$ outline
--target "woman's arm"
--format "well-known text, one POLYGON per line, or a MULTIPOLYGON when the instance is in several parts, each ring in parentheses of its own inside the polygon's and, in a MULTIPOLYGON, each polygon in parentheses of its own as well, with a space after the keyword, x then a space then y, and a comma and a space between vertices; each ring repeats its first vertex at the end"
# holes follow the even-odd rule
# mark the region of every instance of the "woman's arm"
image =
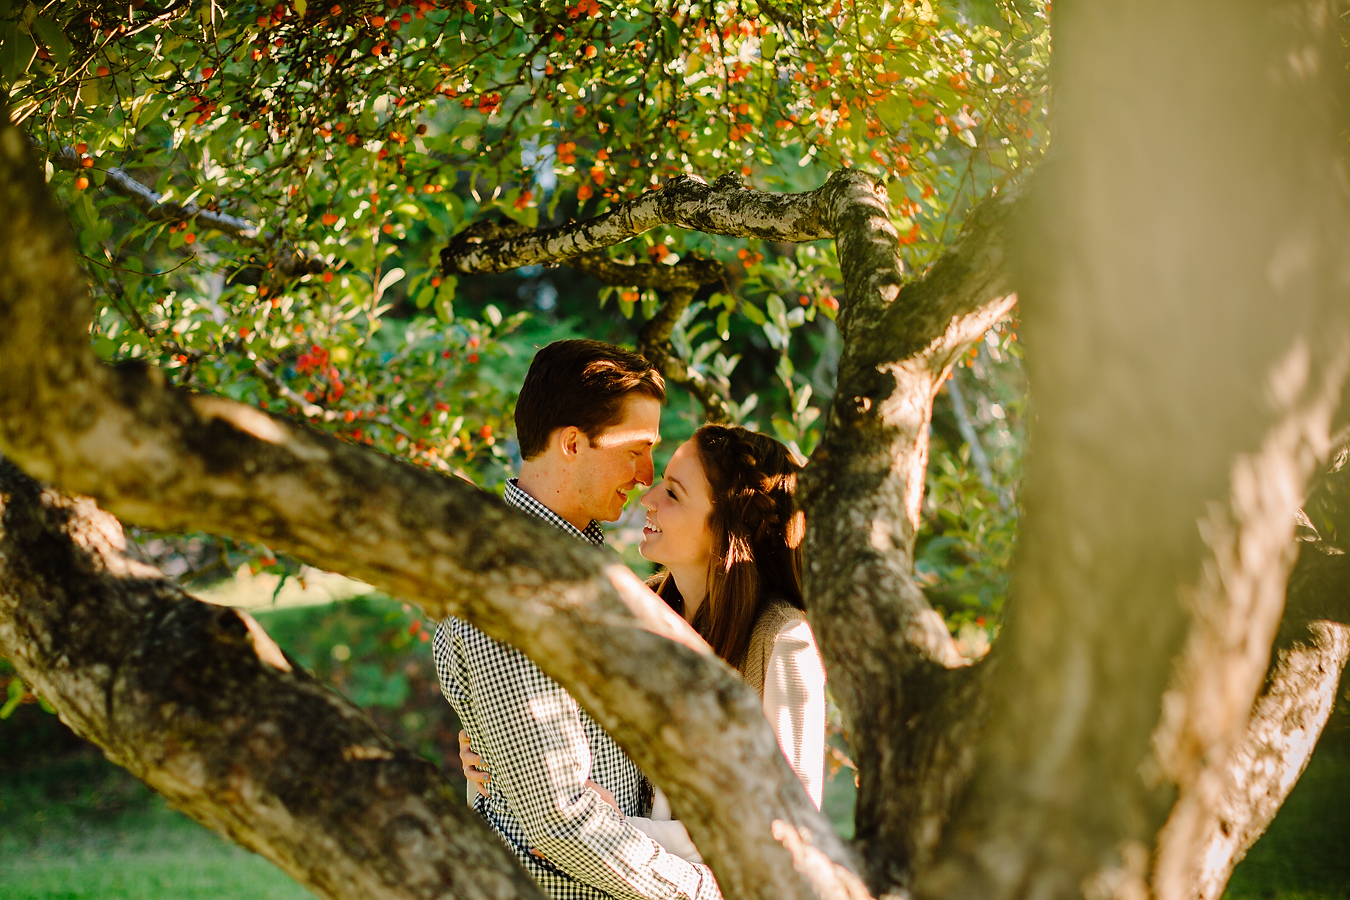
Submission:
POLYGON ((763 708, 784 753, 815 805, 819 808, 823 795, 826 715, 824 668, 808 622, 799 621, 785 628, 776 636, 765 673, 763 708))

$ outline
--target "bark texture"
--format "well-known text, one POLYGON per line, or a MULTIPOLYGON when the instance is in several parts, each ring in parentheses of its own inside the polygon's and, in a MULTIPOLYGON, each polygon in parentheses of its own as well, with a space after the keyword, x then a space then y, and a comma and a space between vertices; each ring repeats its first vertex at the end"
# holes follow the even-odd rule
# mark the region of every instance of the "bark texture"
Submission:
POLYGON ((1006 225, 1021 193, 1015 189, 986 201, 970 217, 961 238, 924 278, 905 285, 884 189, 864 177, 854 177, 836 212, 839 258, 847 289, 838 320, 844 343, 838 383, 823 438, 804 477, 808 611, 828 666, 832 692, 845 716, 860 783, 856 816, 857 841, 873 891, 907 887, 912 871, 923 868, 939 836, 952 800, 968 781, 976 738, 986 711, 981 670, 967 670, 944 623, 913 579, 913 550, 923 492, 933 400, 956 359, 1016 302, 1006 277, 1006 225))
POLYGON ((1190 898, 1231 751, 1243 740, 1266 670, 1294 554, 1293 525, 1306 483, 1328 451, 1330 426, 1347 370, 1350 217, 1325 65, 1335 21, 1330 4, 1177 3, 1056 5, 1056 159, 1036 186, 1018 254, 1028 366, 1037 417, 1022 495, 1024 506, 1012 609, 992 658, 990 727, 978 747, 973 784, 957 804, 934 866, 918 883, 924 897, 1066 896, 1190 898))
POLYGON ((468 274, 506 271, 523 266, 566 259, 609 247, 662 225, 675 225, 712 234, 758 237, 778 241, 799 242, 834 237, 825 219, 834 191, 842 184, 835 177, 815 192, 804 194, 779 194, 745 189, 738 177, 726 174, 710 185, 695 176, 681 175, 669 180, 663 187, 616 206, 600 216, 581 222, 504 237, 471 228, 460 234, 441 252, 442 270, 447 274, 468 274))
POLYGON ((435 618, 454 612, 525 652, 578 699, 672 798, 727 895, 738 897, 795 898, 860 896, 849 854, 788 767, 756 698, 663 603, 653 598, 627 568, 466 485, 221 399, 187 395, 166 386, 158 372, 135 366, 112 370, 97 364, 87 346, 88 302, 61 218, 52 210, 26 141, 7 121, 0 129, 0 190, 9 213, 0 231, 0 448, 32 475, 69 490, 87 492, 118 517, 160 530, 199 529, 259 540, 319 567, 345 572, 423 606, 435 618))
POLYGON ((204 826, 269 859, 319 897, 349 900, 461 897, 488 900, 544 897, 539 888, 433 765, 391 742, 360 710, 291 664, 248 614, 191 599, 165 575, 124 555, 125 540, 118 522, 91 502, 45 490, 0 458, 0 651, 39 693, 55 702, 64 722, 204 826))

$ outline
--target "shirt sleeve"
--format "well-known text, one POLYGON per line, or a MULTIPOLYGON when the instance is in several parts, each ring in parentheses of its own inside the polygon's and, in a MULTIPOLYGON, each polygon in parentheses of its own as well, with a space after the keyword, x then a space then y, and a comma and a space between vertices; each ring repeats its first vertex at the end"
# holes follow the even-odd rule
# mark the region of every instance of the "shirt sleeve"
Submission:
POLYGON ((591 751, 576 701, 517 651, 491 640, 465 641, 454 638, 464 663, 458 674, 470 680, 465 692, 473 699, 471 742, 488 766, 494 786, 503 793, 525 832, 530 849, 567 874, 620 900, 720 900, 720 892, 710 870, 669 853, 585 786, 592 767, 591 751))
POLYGON ((822 804, 825 746, 825 675, 814 637, 807 622, 799 621, 784 629, 776 636, 765 673, 763 708, 784 753, 817 808, 822 804))

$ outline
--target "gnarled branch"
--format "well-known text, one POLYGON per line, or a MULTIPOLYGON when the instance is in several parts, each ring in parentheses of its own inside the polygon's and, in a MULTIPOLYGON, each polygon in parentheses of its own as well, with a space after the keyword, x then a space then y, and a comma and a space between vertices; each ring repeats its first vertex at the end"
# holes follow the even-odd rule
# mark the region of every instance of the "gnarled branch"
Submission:
POLYGON ((711 421, 727 421, 730 417, 727 400, 721 387, 690 366, 671 349, 670 338, 673 328, 700 288, 726 282, 725 268, 719 261, 693 256, 686 256, 673 265, 623 263, 599 252, 566 259, 567 264, 607 284, 629 286, 656 290, 662 301, 653 317, 643 326, 638 339, 638 350, 656 366, 667 380, 685 388, 699 401, 711 421))
POLYGON ((674 225, 708 233, 792 242, 811 241, 835 236, 830 223, 832 198, 847 175, 838 172, 818 190, 801 194, 785 194, 746 190, 736 176, 723 176, 710 185, 695 176, 676 176, 660 188, 620 204, 600 216, 581 222, 507 236, 486 236, 471 231, 456 237, 441 253, 442 271, 448 275, 501 272, 527 265, 564 260, 618 244, 661 225, 674 225))

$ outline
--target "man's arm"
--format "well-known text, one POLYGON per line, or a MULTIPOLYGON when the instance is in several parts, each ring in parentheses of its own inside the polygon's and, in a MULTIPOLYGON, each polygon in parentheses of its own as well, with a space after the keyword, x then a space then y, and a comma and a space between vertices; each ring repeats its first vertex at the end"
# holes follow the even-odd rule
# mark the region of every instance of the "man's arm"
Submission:
POLYGON ((474 747, 486 760, 495 787, 503 792, 526 833, 530 849, 567 874, 622 900, 719 900, 720 893, 709 869, 674 856, 628 823, 585 784, 592 771, 591 750, 575 700, 518 652, 483 636, 455 630, 456 652, 463 655, 468 693, 473 699, 473 720, 470 729, 474 747))

